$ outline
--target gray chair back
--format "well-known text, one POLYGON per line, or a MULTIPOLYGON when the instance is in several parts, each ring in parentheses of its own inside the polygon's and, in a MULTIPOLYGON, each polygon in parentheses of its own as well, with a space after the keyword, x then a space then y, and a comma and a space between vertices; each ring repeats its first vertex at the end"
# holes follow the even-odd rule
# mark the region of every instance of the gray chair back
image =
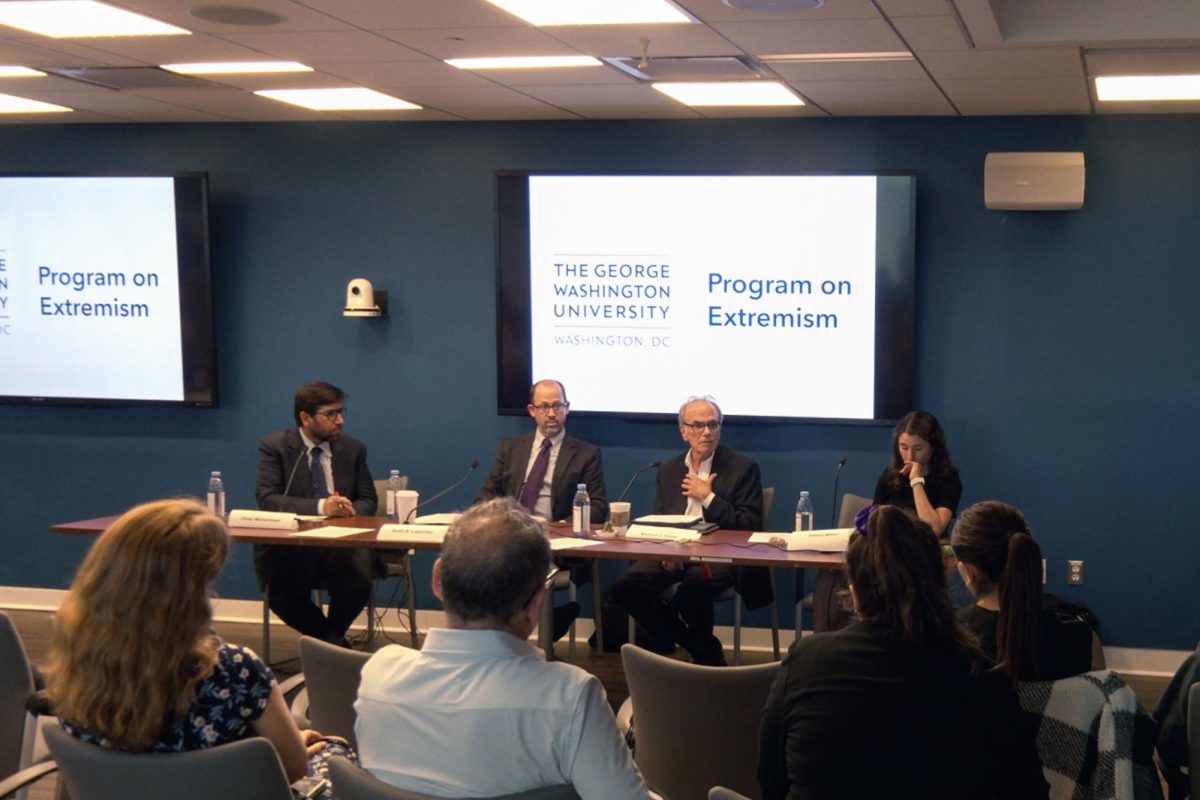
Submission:
MULTIPOLYGON (((439 800, 430 796, 395 787, 381 780, 357 765, 341 757, 336 757, 330 760, 330 773, 335 793, 342 800, 439 800)), ((489 800, 580 800, 572 785, 539 788, 513 794, 493 797, 489 800)))
POLYGON ((26 702, 34 693, 34 681, 25 649, 13 623, 7 615, 0 611, 0 777, 13 774, 28 764, 22 764, 22 749, 28 732, 26 702))
POLYGON ((709 667, 678 661, 626 644, 621 652, 633 710, 633 724, 636 738, 635 759, 647 782, 668 798, 705 798, 712 786, 726 786, 753 799, 760 797, 757 776, 759 719, 772 683, 780 665, 774 663, 740 667, 709 667))
POLYGON ((197 751, 165 754, 136 754, 117 751, 77 740, 58 726, 49 726, 45 732, 47 743, 60 771, 60 779, 65 781, 71 800, 210 800, 292 800, 292 793, 282 765, 273 746, 268 740, 256 737, 197 751))
POLYGON ((325 735, 339 736, 348 740, 353 748, 357 749, 354 733, 356 718, 354 707, 363 666, 371 654, 340 647, 305 635, 299 642, 301 667, 304 675, 308 706, 307 717, 312 727, 325 735))
POLYGON ((842 497, 841 507, 839 512, 838 521, 838 528, 844 528, 853 527, 856 514, 863 508, 871 504, 873 499, 850 493, 845 493, 842 497))
POLYGON ((1200 682, 1191 686, 1188 692, 1188 705, 1187 728, 1190 797, 1200 800, 1200 682))

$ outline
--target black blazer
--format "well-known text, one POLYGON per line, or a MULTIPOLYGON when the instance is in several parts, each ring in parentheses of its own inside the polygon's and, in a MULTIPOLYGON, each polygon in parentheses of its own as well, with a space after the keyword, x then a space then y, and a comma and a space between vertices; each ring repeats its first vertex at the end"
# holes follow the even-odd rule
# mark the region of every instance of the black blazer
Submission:
MULTIPOLYGON (((762 486, 758 463, 720 444, 714 454, 711 471, 716 477, 713 482, 714 500, 702 511, 705 521, 717 523, 722 529, 752 531, 763 529, 762 486)), ((686 511, 687 498, 682 495, 681 484, 689 470, 686 453, 662 463, 658 469, 654 513, 663 514, 681 514, 686 511)), ((753 610, 768 605, 773 599, 767 567, 749 567, 737 569, 737 587, 748 609, 753 610)))
MULTIPOLYGON (((320 514, 318 499, 311 496, 311 477, 304 443, 297 428, 289 428, 266 435, 260 442, 255 489, 258 506, 261 510, 294 512, 300 514, 320 514)), ((375 515, 378 502, 373 480, 367 465, 365 443, 352 437, 344 435, 337 440, 330 442, 334 489, 351 500, 358 515, 375 515)))
MULTIPOLYGON (((587 486, 591 507, 591 522, 604 522, 608 515, 608 501, 603 475, 601 452, 598 447, 566 435, 562 441, 551 480, 551 512, 553 520, 571 520, 574 496, 579 482, 587 486)), ((476 497, 476 502, 502 496, 519 497, 532 451, 535 432, 504 438, 500 443, 492 466, 476 497)))

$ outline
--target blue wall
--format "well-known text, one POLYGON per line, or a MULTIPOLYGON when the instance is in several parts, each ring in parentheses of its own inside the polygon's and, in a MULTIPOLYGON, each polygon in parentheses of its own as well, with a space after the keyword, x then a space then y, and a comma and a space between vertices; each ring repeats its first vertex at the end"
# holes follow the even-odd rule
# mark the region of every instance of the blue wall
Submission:
MULTIPOLYGON (((348 430, 368 442, 375 474, 399 467, 426 494, 454 480, 473 457, 488 465, 498 438, 526 429, 527 420, 497 417, 494 410, 494 169, 666 170, 901 169, 918 172, 916 404, 939 415, 965 482, 964 503, 999 497, 1024 508, 1050 562, 1048 589, 1094 607, 1107 645, 1184 649, 1200 638, 1193 583, 1200 556, 1194 509, 1197 477, 1200 335, 1197 319, 1200 186, 1200 118, 1191 116, 500 123, 485 124, 85 125, 0 126, 0 171, 199 170, 209 171, 222 404, 216 411, 0 407, 1 585, 65 587, 88 541, 46 533, 50 523, 117 512, 145 498, 201 491, 209 469, 223 469, 235 507, 252 504, 256 439, 289 422, 292 391, 307 379, 326 378, 351 392, 348 430), (1083 150, 1087 158, 1086 208, 1064 213, 1002 213, 983 209, 982 165, 987 151, 1083 150), (363 275, 391 293, 391 319, 367 322, 340 317, 345 283, 363 275), (1067 558, 1086 560, 1086 586, 1065 587, 1067 558)), ((846 454, 842 488, 868 495, 887 458, 889 431, 869 426, 728 426, 722 440, 758 459, 780 498, 771 521, 782 529, 800 488, 813 490, 820 519, 829 513, 832 466, 846 454)), ((605 422, 573 417, 572 433, 603 446, 612 492, 636 466, 681 448, 670 423, 605 422)), ((226 597, 255 597, 249 549, 238 547, 218 587, 226 597)), ((633 496, 636 510, 650 506, 653 482, 645 479, 633 496)), ((447 501, 468 502, 475 479, 447 501)), ((678 386, 681 398, 706 387, 678 386)))

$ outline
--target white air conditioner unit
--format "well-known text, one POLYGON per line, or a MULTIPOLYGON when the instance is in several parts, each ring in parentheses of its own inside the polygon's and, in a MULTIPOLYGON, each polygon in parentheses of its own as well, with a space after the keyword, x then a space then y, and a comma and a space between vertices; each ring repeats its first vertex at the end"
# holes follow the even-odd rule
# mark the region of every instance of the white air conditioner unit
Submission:
POLYGON ((1085 186, 1085 165, 1083 152, 995 152, 987 154, 985 162, 985 204, 988 209, 1003 210, 1064 210, 1077 209, 1083 207, 1085 186))

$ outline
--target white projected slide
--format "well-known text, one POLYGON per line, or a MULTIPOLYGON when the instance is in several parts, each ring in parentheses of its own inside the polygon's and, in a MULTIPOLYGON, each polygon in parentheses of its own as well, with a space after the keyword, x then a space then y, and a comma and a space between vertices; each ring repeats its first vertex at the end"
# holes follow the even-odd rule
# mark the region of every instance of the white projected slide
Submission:
POLYGON ((876 237, 876 177, 872 176, 530 176, 529 181, 532 374, 560 378, 568 388, 573 410, 669 413, 689 393, 711 393, 728 414, 753 413, 761 416, 870 419, 874 412, 876 237))
POLYGON ((0 395, 67 398, 133 398, 170 401, 183 400, 174 184, 172 177, 81 178, 7 177, 0 181, 0 395))

